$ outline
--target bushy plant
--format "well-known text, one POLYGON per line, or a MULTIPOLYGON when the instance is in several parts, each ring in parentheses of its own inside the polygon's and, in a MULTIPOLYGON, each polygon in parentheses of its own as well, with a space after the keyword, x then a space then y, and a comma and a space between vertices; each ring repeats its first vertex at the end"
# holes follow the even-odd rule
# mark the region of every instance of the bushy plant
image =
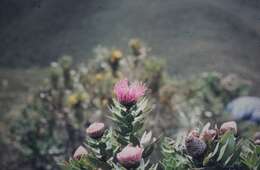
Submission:
MULTIPOLYGON (((63 57, 59 62, 52 63, 50 69, 50 75, 46 82, 39 89, 36 93, 32 94, 32 100, 27 104, 18 118, 11 126, 11 135, 10 140, 26 159, 26 164, 28 164, 34 169, 38 168, 45 169, 59 169, 56 162, 64 159, 74 151, 76 146, 84 141, 85 137, 84 128, 96 120, 101 120, 108 125, 111 121, 116 125, 113 131, 106 130, 100 145, 104 146, 105 141, 110 141, 110 136, 123 146, 130 142, 137 146, 140 135, 143 131, 138 129, 141 127, 147 127, 153 130, 154 134, 161 134, 162 131, 173 134, 181 127, 193 127, 210 119, 219 120, 223 115, 223 109, 227 102, 236 97, 247 93, 249 85, 246 81, 242 80, 235 76, 225 76, 215 73, 208 73, 197 76, 192 79, 176 79, 166 74, 165 67, 165 62, 157 57, 150 54, 150 50, 139 39, 132 39, 129 44, 132 53, 125 53, 121 50, 116 48, 110 49, 100 46, 96 48, 93 59, 89 60, 87 64, 82 63, 76 68, 72 66, 72 59, 67 56, 63 57), (128 110, 128 106, 122 105, 117 97, 117 100, 113 100, 113 85, 120 79, 124 78, 125 74, 130 80, 138 79, 145 83, 149 88, 150 99, 154 104, 150 107, 153 108, 149 117, 145 117, 148 121, 144 124, 143 120, 147 102, 146 99, 141 100, 128 110), (110 121, 105 119, 109 104, 112 114, 110 121), (132 113, 127 116, 126 112, 132 113)), ((103 148, 102 153, 110 152, 103 148)), ((96 141, 94 140, 93 148, 96 141)))
POLYGON ((237 136, 237 126, 235 122, 227 122, 222 124, 220 128, 215 127, 211 128, 209 123, 205 125, 201 131, 194 129, 189 132, 183 139, 180 143, 172 142, 173 146, 169 147, 164 146, 169 146, 169 142, 164 142, 162 146, 162 152, 164 156, 161 165, 166 169, 205 169, 213 169, 211 170, 219 169, 228 170, 232 169, 236 170, 249 169, 259 169, 259 146, 251 142, 248 144, 245 140, 241 139, 237 136))
POLYGON ((64 155, 71 152, 78 144, 78 143, 84 139, 82 135, 85 133, 81 130, 87 122, 87 115, 86 108, 88 94, 84 90, 81 84, 78 83, 78 75, 71 69, 71 59, 68 57, 63 57, 59 63, 53 63, 50 69, 50 76, 48 80, 49 82, 43 87, 32 97, 32 101, 22 110, 20 118, 15 121, 11 127, 11 137, 14 142, 16 147, 23 155, 26 161, 25 164, 29 164, 34 169, 60 169, 57 165, 57 160, 64 159, 64 155))
MULTIPOLYGON (((174 79, 164 84, 160 89, 160 100, 166 110, 167 113, 160 116, 161 121, 169 119, 169 117, 175 117, 176 122, 174 124, 179 127, 190 128, 203 124, 209 121, 217 121, 231 118, 224 111, 227 104, 229 102, 235 98, 248 94, 250 90, 251 84, 247 81, 238 77, 238 76, 232 74, 225 76, 219 73, 211 72, 198 75, 190 79, 174 79), (175 114, 173 115, 168 114, 168 112, 175 114)), ((170 129, 166 126, 171 126, 172 122, 167 123, 165 121, 163 129, 170 129)))
POLYGON ((244 165, 250 170, 256 170, 260 169, 260 136, 260 132, 257 132, 253 140, 247 140, 246 142, 246 146, 244 146, 244 151, 241 155, 242 163, 244 165))
POLYGON ((152 59, 155 66, 157 61, 152 58, 147 57, 146 48, 142 46, 140 40, 135 40, 139 47, 130 45, 133 53, 128 55, 117 49, 109 49, 102 47, 98 47, 95 51, 94 59, 89 61, 88 64, 81 64, 78 68, 74 69, 72 65, 72 59, 68 56, 63 57, 59 62, 53 62, 49 69, 50 76, 33 96, 29 103, 25 107, 17 118, 10 127, 11 131, 10 140, 26 159, 21 163, 27 165, 33 169, 60 169, 56 162, 64 159, 73 152, 76 146, 84 140, 84 127, 88 125, 90 120, 104 119, 103 113, 107 111, 107 105, 113 103, 112 97, 113 91, 111 90, 115 82, 126 74, 133 78, 138 78, 148 80, 150 76, 161 70, 156 70, 152 72, 145 69, 141 66, 152 59), (129 67, 125 67, 126 64, 130 66, 135 72, 129 71, 129 67), (142 72, 143 78, 140 78, 140 72, 142 72), (141 48, 142 50, 137 53, 141 48))
POLYGON ((127 80, 125 79, 120 81, 115 85, 114 90, 116 97, 114 100, 110 110, 112 114, 109 118, 113 121, 114 126, 105 130, 104 124, 95 122, 86 129, 87 135, 84 145, 85 149, 79 155, 76 151, 73 157, 69 162, 65 163, 64 168, 67 170, 99 169, 97 168, 106 169, 113 169, 117 170, 122 169, 135 169, 142 170, 150 168, 150 170, 155 169, 157 165, 150 164, 148 158, 152 151, 156 140, 152 136, 152 132, 146 133, 145 131, 140 139, 143 130, 144 120, 146 114, 149 109, 147 103, 147 99, 143 98, 146 88, 142 83, 135 82, 129 85, 127 80))
POLYGON ((183 148, 179 146, 181 146, 181 144, 174 140, 170 138, 166 137, 165 137, 161 145, 162 155, 164 159, 161 161, 162 169, 169 170, 186 170, 192 168, 192 162, 191 160, 187 155, 183 154, 183 148))

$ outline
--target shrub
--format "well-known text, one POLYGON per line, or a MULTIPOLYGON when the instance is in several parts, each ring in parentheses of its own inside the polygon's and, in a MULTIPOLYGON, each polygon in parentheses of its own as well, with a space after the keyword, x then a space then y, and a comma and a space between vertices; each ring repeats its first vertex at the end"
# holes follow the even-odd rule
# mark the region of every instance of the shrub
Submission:
POLYGON ((84 143, 87 153, 82 154, 80 158, 75 153, 73 159, 65 163, 64 167, 66 170, 87 169, 138 169, 143 170, 148 168, 151 169, 156 169, 157 165, 150 164, 148 158, 152 152, 156 140, 153 138, 151 133, 144 133, 140 139, 143 128, 145 116, 150 109, 148 107, 146 98, 142 98, 147 88, 143 84, 136 82, 132 83, 129 87, 128 81, 125 79, 120 81, 115 85, 114 89, 116 96, 116 100, 113 100, 113 104, 110 109, 112 113, 111 119, 114 125, 113 127, 109 128, 104 131, 104 123, 92 123, 87 129, 87 137, 84 143))
POLYGON ((178 142, 174 142, 168 139, 162 143, 162 152, 164 157, 161 163, 164 169, 206 169, 219 169, 228 170, 232 169, 236 170, 253 169, 259 169, 259 162, 255 160, 259 160, 259 145, 257 145, 252 142, 248 143, 246 139, 242 139, 237 136, 237 128, 235 122, 225 122, 219 129, 215 126, 212 130, 209 123, 204 126, 201 132, 197 130, 191 130, 188 135, 178 142))
POLYGON ((240 96, 247 95, 250 91, 251 84, 247 81, 236 76, 232 74, 225 76, 218 73, 212 72, 214 73, 204 73, 200 75, 195 76, 190 79, 174 79, 164 84, 160 89, 160 103, 164 105, 165 114, 160 114, 160 119, 163 123, 161 129, 170 129, 174 123, 178 127, 186 128, 190 128, 198 126, 205 123, 209 121, 215 121, 217 122, 221 120, 230 119, 230 115, 224 112, 227 103, 236 98, 240 96), (170 117, 175 117, 176 122, 170 122, 164 121, 170 119, 170 117))
MULTIPOLYGON (((134 134, 130 131, 125 131, 125 128, 131 129, 130 123, 135 123, 137 129, 141 126, 147 127, 153 131, 155 135, 159 135, 163 131, 169 134, 173 134, 183 127, 194 127, 209 120, 218 120, 223 118, 223 109, 227 102, 234 98, 248 93, 249 83, 235 76, 223 76, 217 73, 208 73, 197 76, 191 79, 176 79, 166 74, 164 61, 150 54, 150 50, 138 39, 132 39, 129 44, 131 50, 130 54, 125 53, 119 49, 108 49, 100 46, 96 48, 94 57, 86 64, 82 63, 77 68, 73 67, 72 60, 68 55, 64 57, 58 62, 52 63, 49 69, 50 75, 47 80, 38 91, 32 94, 32 99, 24 108, 16 121, 12 122, 10 129, 11 133, 10 141, 21 154, 25 158, 26 162, 19 160, 15 161, 29 165, 33 169, 61 169, 57 165, 57 161, 63 160, 69 157, 80 143, 81 144, 85 139, 85 133, 83 129, 96 120, 103 121, 106 125, 111 123, 105 118, 107 110, 107 105, 113 105, 112 111, 118 113, 123 114, 123 109, 118 102, 125 97, 116 96, 117 100, 113 100, 113 86, 119 79, 123 79, 126 75, 131 80, 138 79, 145 83, 149 88, 148 93, 153 104, 150 116, 145 118, 149 120, 140 124, 137 122, 131 122, 134 117, 127 117, 128 120, 121 120, 123 132, 114 130, 121 142, 126 141, 120 145, 125 146, 128 142, 134 143, 137 135, 139 137, 141 132, 134 134)), ((146 104, 146 100, 142 100, 136 103, 132 101, 139 108, 146 104)), ((114 120, 115 115, 111 117, 115 124, 119 123, 114 120)), ((131 96, 129 99, 135 99, 136 96, 131 96)), ((107 129, 104 136, 109 135, 107 129)))
POLYGON ((138 49, 128 56, 117 49, 108 50, 107 48, 99 47, 95 50, 95 57, 87 64, 81 64, 76 70, 72 65, 72 58, 68 56, 64 56, 59 62, 52 63, 49 69, 49 77, 33 96, 30 102, 26 105, 17 118, 10 126, 10 141, 25 159, 21 160, 16 160, 16 164, 27 165, 33 169, 61 169, 56 163, 66 158, 72 153, 79 144, 83 142, 85 133, 83 129, 92 121, 99 119, 104 119, 103 113, 107 111, 107 105, 113 103, 112 98, 113 91, 111 90, 114 83, 126 74, 133 78, 140 77, 139 71, 142 71, 145 80, 162 70, 143 70, 143 65, 153 59, 154 65, 162 66, 152 58, 147 58, 146 48, 142 46, 140 40, 135 40, 139 45, 142 50, 137 54, 138 49), (129 71, 131 65, 131 70, 137 70, 134 72, 129 71))
POLYGON ((65 57, 58 63, 53 63, 50 72, 51 70, 49 81, 51 82, 34 95, 31 103, 30 103, 22 110, 21 117, 15 121, 11 127, 12 138, 14 139, 16 148, 21 152, 25 158, 26 162, 25 164, 29 164, 34 169, 60 169, 57 165, 56 161, 64 158, 63 156, 72 151, 84 138, 82 129, 87 122, 86 103, 88 95, 77 81, 78 76, 72 71, 70 58, 65 57))

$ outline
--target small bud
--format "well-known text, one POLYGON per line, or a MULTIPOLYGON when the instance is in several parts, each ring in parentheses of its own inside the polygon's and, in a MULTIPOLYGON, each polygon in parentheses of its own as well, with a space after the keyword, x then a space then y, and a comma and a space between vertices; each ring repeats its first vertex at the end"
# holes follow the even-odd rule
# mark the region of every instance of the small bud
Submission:
POLYGON ((201 133, 200 138, 201 139, 205 141, 205 142, 209 142, 213 141, 216 137, 217 135, 217 131, 212 129, 208 129, 210 130, 207 130, 201 133))
POLYGON ((256 145, 260 145, 260 132, 256 132, 254 136, 254 142, 256 145))
POLYGON ((111 55, 110 61, 113 63, 121 59, 123 55, 121 51, 119 50, 113 50, 111 54, 111 55))
POLYGON ((213 129, 210 129, 210 123, 207 123, 203 128, 201 133, 200 135, 200 139, 201 139, 206 142, 210 142, 214 140, 215 139, 217 135, 217 131, 213 129))
POLYGON ((102 73, 98 73, 95 75, 95 79, 98 81, 99 81, 104 79, 104 75, 102 73))
POLYGON ((100 123, 97 122, 93 123, 86 129, 86 132, 91 138, 96 139, 100 138, 104 134, 105 128, 105 127, 104 123, 100 123))
POLYGON ((260 132, 256 132, 254 136, 254 140, 258 140, 259 139, 260 141, 260 132))
POLYGON ((119 163, 126 168, 137 168, 139 165, 142 158, 142 155, 143 149, 138 146, 135 147, 128 145, 122 151, 118 153, 116 157, 119 163))
POLYGON ((260 145, 260 139, 256 140, 253 142, 257 145, 260 145))
POLYGON ((198 130, 194 129, 193 129, 189 132, 188 137, 195 137, 199 138, 200 135, 198 130))
POLYGON ((131 39, 129 43, 129 46, 132 48, 134 55, 138 56, 139 54, 140 56, 140 50, 142 46, 140 40, 138 39, 131 39))
POLYGON ((78 102, 78 100, 77 95, 73 94, 68 97, 68 102, 69 106, 73 106, 77 104, 78 102))
POLYGON ((226 122, 221 125, 220 129, 220 133, 221 135, 227 132, 228 131, 232 131, 236 136, 237 132, 237 125, 235 121, 228 121, 230 122, 226 122))
POLYGON ((80 160, 82 157, 87 155, 88 153, 86 149, 82 146, 79 146, 74 153, 73 158, 73 159, 78 160, 80 160))
POLYGON ((205 152, 207 147, 206 143, 202 140, 196 137, 190 136, 188 136, 185 140, 185 144, 188 154, 192 157, 196 159, 200 158, 204 153, 205 152))

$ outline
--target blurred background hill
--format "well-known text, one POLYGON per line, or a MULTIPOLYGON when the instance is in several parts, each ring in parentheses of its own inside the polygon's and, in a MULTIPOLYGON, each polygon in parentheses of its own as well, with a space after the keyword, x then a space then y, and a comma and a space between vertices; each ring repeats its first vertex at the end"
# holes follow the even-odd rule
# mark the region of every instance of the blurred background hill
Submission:
POLYGON ((99 44, 111 47, 116 46, 125 50, 122 44, 126 44, 131 37, 137 37, 143 40, 150 46, 155 54, 163 55, 168 62, 168 68, 171 73, 187 76, 204 71, 234 72, 253 81, 255 87, 260 85, 260 12, 260 0, 220 0, 216 1, 200 0, 195 1, 191 0, 101 0, 79 0, 75 1, 69 0, 0 0, 0 77, 1 83, 0 94, 1 104, 6 106, 7 99, 12 102, 17 100, 17 96, 26 94, 31 86, 36 87, 39 82, 45 74, 44 68, 51 62, 65 54, 73 56, 78 63, 91 58, 93 49, 99 44), (6 84, 14 84, 6 89, 6 84))

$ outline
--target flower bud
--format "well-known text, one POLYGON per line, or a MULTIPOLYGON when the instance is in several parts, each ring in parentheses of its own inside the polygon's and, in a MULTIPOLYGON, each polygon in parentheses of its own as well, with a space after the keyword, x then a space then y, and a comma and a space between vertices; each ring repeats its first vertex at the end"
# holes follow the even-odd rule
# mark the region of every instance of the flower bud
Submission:
POLYGON ((110 61, 113 63, 121 59, 123 55, 121 51, 119 50, 113 50, 111 54, 111 55, 110 61))
POLYGON ((254 141, 255 145, 260 145, 260 139, 258 139, 254 141))
POLYGON ((185 139, 185 143, 186 149, 187 151, 190 156, 196 159, 200 158, 204 153, 206 150, 207 145, 206 144, 203 140, 202 140, 197 137, 189 136, 185 139))
POLYGON ((104 134, 105 128, 105 127, 104 123, 100 123, 97 122, 93 123, 86 129, 86 132, 91 138, 96 139, 100 138, 104 134))
POLYGON ((210 125, 212 124, 208 123, 203 127, 201 134, 200 135, 200 139, 201 139, 206 142, 210 142, 214 140, 216 138, 217 134, 217 130, 213 129, 210 129, 210 125))
POLYGON ((140 40, 138 39, 131 39, 129 43, 129 45, 132 49, 133 50, 133 54, 137 56, 140 55, 140 50, 142 46, 140 40))
POLYGON ((254 142, 256 145, 260 145, 260 132, 256 132, 254 136, 254 142))
POLYGON ((102 81, 100 80, 104 79, 104 77, 102 73, 98 73, 95 75, 95 79, 98 81, 102 81))
POLYGON ((80 160, 82 157, 87 155, 88 153, 87 151, 83 146, 79 146, 74 153, 73 158, 73 159, 80 160))
POLYGON ((188 137, 194 137, 199 138, 200 135, 198 130, 194 129, 193 129, 189 132, 188 137))
POLYGON ((236 136, 237 132, 237 125, 235 121, 228 121, 230 122, 226 122, 221 125, 220 129, 220 133, 221 135, 227 132, 228 131, 232 131, 236 136))
POLYGON ((254 136, 254 140, 256 140, 260 139, 260 132, 256 132, 254 136))
POLYGON ((78 102, 78 100, 77 95, 73 94, 74 95, 70 95, 68 98, 68 102, 69 106, 75 106, 78 102))
POLYGON ((138 146, 135 147, 128 145, 122 151, 118 153, 116 157, 119 163, 126 168, 137 168, 139 165, 142 158, 143 149, 138 146))
POLYGON ((215 139, 217 135, 217 131, 213 129, 209 129, 207 130, 202 132, 200 136, 200 140, 201 139, 206 142, 210 142, 214 140, 215 139))

